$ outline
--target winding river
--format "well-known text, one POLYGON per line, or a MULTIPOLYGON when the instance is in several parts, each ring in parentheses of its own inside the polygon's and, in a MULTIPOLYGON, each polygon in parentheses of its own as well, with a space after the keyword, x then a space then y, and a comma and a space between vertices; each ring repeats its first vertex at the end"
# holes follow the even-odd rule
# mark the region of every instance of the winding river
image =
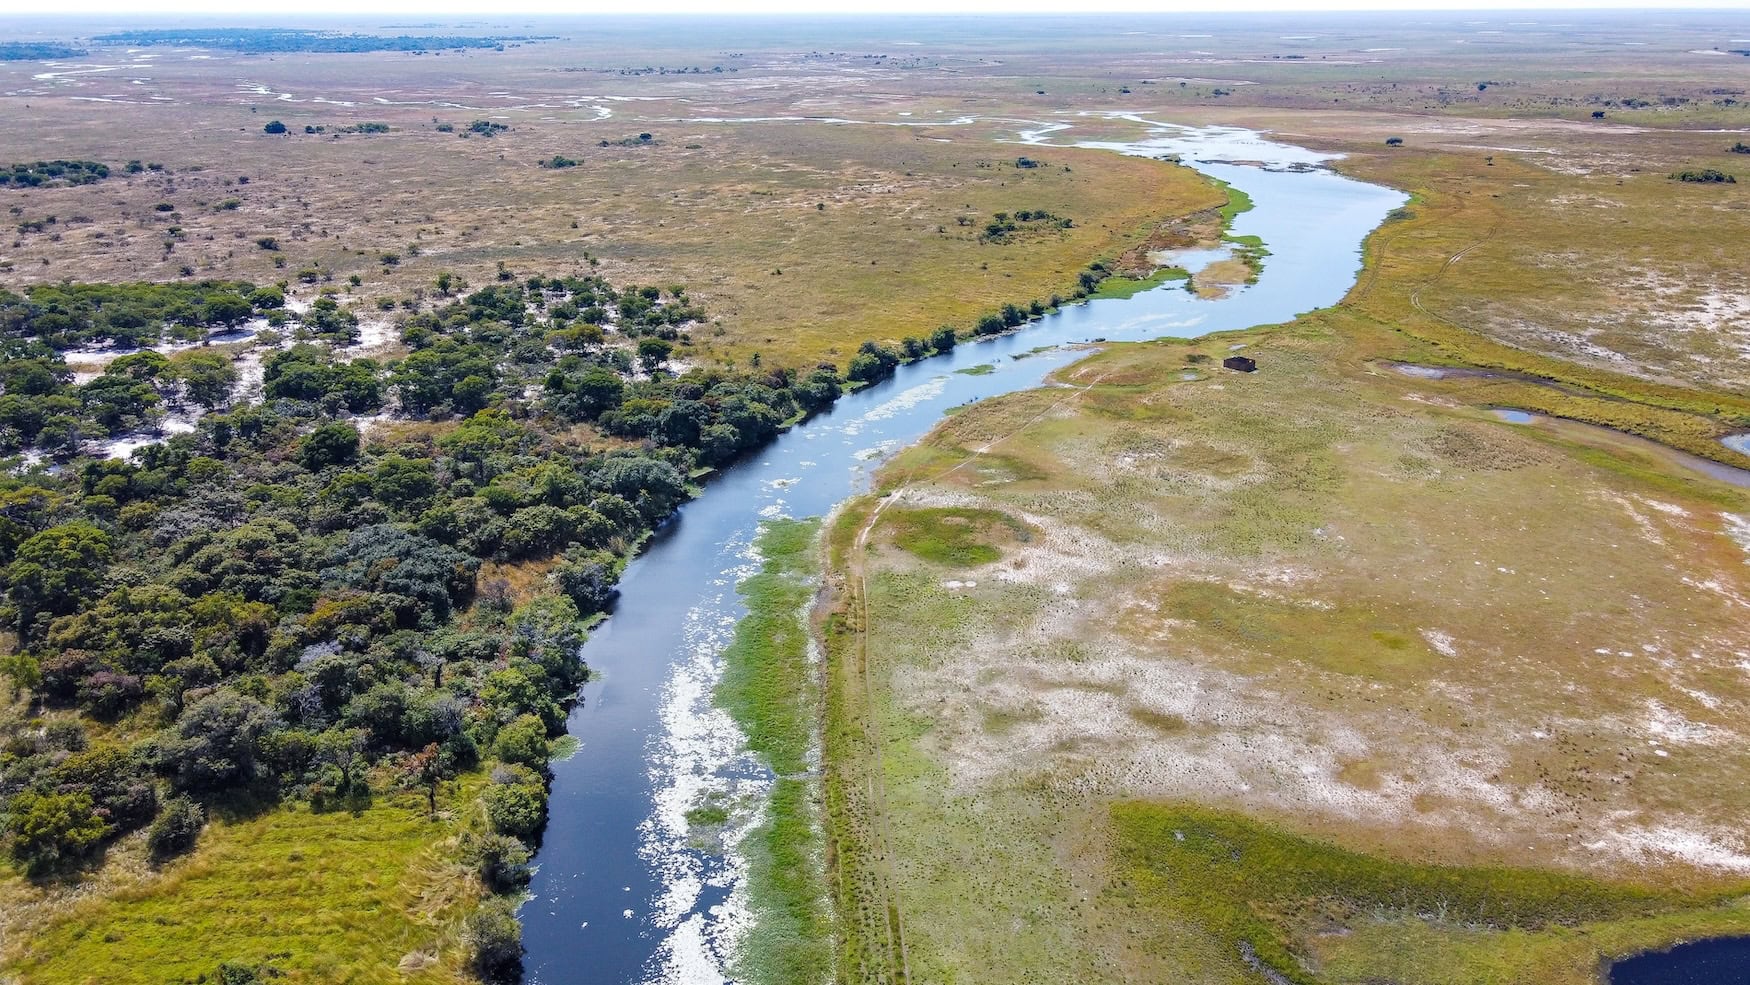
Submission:
MULTIPOLYGON (((1040 385, 1048 373, 1081 357, 1074 343, 1182 337, 1280 322, 1341 300, 1361 267, 1360 243, 1405 196, 1321 170, 1285 170, 1319 163, 1327 157, 1232 128, 1185 128, 1138 120, 1152 126, 1150 138, 1134 144, 1084 144, 1149 156, 1179 155, 1186 163, 1251 195, 1256 207, 1235 219, 1234 234, 1259 236, 1270 251, 1257 284, 1205 301, 1171 284, 1135 295, 1068 307, 1013 334, 955 349, 952 353, 902 366, 892 380, 846 396, 831 411, 787 432, 761 453, 725 471, 654 538, 647 551, 627 567, 613 616, 592 634, 582 653, 596 675, 568 722, 579 751, 556 765, 550 818, 529 900, 522 909, 529 983, 724 983, 737 941, 751 918, 745 904, 745 872, 733 845, 754 823, 769 780, 727 715, 711 703, 722 650, 742 612, 735 584, 754 569, 753 540, 767 517, 823 515, 863 487, 881 458, 920 438, 953 406, 1040 385), (713 791, 749 806, 732 821, 722 853, 691 843, 684 813, 713 791)), ((1022 133, 1026 144, 1067 136, 1058 128, 1022 133)))

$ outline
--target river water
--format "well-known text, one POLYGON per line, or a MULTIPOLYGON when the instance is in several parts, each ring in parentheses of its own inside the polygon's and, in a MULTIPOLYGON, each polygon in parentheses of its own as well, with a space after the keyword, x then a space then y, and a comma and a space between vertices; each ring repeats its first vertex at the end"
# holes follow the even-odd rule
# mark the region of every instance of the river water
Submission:
MULTIPOLYGON (((1040 385, 1048 373, 1081 357, 1073 343, 1183 337, 1280 322, 1341 300, 1361 267, 1360 243, 1405 196, 1321 170, 1285 171, 1280 166, 1317 164, 1325 156, 1230 128, 1191 129, 1160 124, 1140 144, 1092 144, 1119 152, 1181 156, 1185 162, 1250 194, 1256 207, 1236 218, 1233 233, 1260 236, 1270 251, 1258 282, 1220 299, 1199 299, 1172 283, 1129 297, 1071 306, 1011 335, 958 347, 952 353, 900 367, 894 379, 844 397, 828 412, 784 434, 761 453, 724 471, 662 531, 624 573, 619 604, 583 647, 583 656, 596 675, 568 722, 579 751, 556 765, 550 816, 529 900, 523 907, 527 981, 541 985, 726 982, 738 938, 748 925, 744 868, 732 846, 757 820, 768 776, 746 752, 735 724, 711 703, 723 648, 743 610, 734 587, 758 563, 751 548, 762 521, 775 516, 818 517, 863 488, 883 457, 919 439, 953 406, 1040 385), (741 803, 722 853, 690 843, 685 813, 710 793, 741 803), (973 374, 957 372, 983 366, 995 371, 973 374)), ((1060 143, 1074 134, 1053 130, 1048 137, 1060 143)))

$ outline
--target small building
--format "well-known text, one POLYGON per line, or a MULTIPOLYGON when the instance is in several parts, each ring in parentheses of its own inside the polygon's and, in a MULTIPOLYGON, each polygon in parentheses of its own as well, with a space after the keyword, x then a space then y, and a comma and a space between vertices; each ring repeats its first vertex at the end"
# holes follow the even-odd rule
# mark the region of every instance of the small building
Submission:
POLYGON ((1254 359, 1243 356, 1235 355, 1227 357, 1223 360, 1223 366, 1228 369, 1247 373, 1256 372, 1256 363, 1254 359))

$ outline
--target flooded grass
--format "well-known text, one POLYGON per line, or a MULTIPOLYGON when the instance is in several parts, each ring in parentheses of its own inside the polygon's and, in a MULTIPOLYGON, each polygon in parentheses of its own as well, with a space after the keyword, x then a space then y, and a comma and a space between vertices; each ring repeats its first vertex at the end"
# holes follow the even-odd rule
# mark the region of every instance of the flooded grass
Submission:
MULTIPOLYGON (((1135 921, 1160 929, 1190 922, 1217 940, 1217 948, 1238 956, 1243 946, 1287 981, 1305 984, 1329 979, 1310 972, 1303 958, 1309 936, 1335 936, 1351 925, 1388 925, 1402 921, 1421 924, 1434 933, 1568 936, 1567 931, 1585 925, 1645 918, 1724 901, 1730 895, 1704 896, 1605 882, 1540 869, 1420 865, 1349 851, 1326 842, 1300 837, 1242 816, 1192 806, 1129 802, 1112 807, 1119 873, 1109 901, 1135 921)), ((1155 932, 1154 946, 1174 948, 1155 932)))
POLYGON ((1181 268, 1169 266, 1160 268, 1147 277, 1133 278, 1121 275, 1110 276, 1101 281, 1090 297, 1095 298, 1127 298, 1143 291, 1154 289, 1168 283, 1179 282, 1188 282, 1191 278, 1190 273, 1181 268))
MULTIPOLYGON (((763 819, 739 846, 748 861, 748 892, 754 921, 740 945, 735 965, 738 980, 781 985, 830 981, 833 964, 831 917, 826 893, 822 836, 816 803, 817 788, 807 775, 811 768, 817 695, 804 612, 814 592, 819 521, 778 520, 765 524, 755 547, 763 559, 760 570, 737 586, 749 613, 737 624, 734 639, 724 651, 724 672, 716 696, 747 736, 748 745, 775 775, 763 819)), ((730 815, 722 804, 705 804, 689 810, 688 823, 720 826, 730 815)))

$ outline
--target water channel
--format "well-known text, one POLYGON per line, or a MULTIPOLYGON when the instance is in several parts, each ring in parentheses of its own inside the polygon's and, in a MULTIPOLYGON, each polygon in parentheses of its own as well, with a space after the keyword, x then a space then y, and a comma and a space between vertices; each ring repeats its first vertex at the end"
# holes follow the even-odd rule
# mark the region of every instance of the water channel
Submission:
MULTIPOLYGON (((624 573, 621 600, 583 648, 594 674, 568 724, 579 751, 556 765, 550 818, 529 900, 522 908, 529 983, 721 983, 750 917, 745 904, 745 870, 732 846, 758 820, 756 808, 739 811, 723 853, 691 843, 685 813, 710 792, 756 806, 768 785, 764 770, 746 752, 735 724, 711 703, 722 649, 742 611, 734 586, 757 563, 751 547, 762 521, 775 516, 818 517, 863 488, 881 458, 915 441, 954 406, 1042 384, 1047 374, 1081 357, 1074 343, 1184 337, 1280 322, 1341 300, 1361 267, 1361 242, 1406 196, 1315 168, 1324 156, 1230 128, 1189 129, 1160 125, 1139 144, 1090 144, 1120 152, 1179 156, 1184 162, 1249 194, 1256 206, 1234 221, 1234 234, 1259 236, 1270 252, 1258 281, 1219 299, 1200 299, 1172 283, 1125 298, 1069 306, 1015 333, 901 367, 893 379, 853 394, 717 477, 663 529, 624 573)), ((1057 143, 1074 134, 1053 131, 1057 143)))

